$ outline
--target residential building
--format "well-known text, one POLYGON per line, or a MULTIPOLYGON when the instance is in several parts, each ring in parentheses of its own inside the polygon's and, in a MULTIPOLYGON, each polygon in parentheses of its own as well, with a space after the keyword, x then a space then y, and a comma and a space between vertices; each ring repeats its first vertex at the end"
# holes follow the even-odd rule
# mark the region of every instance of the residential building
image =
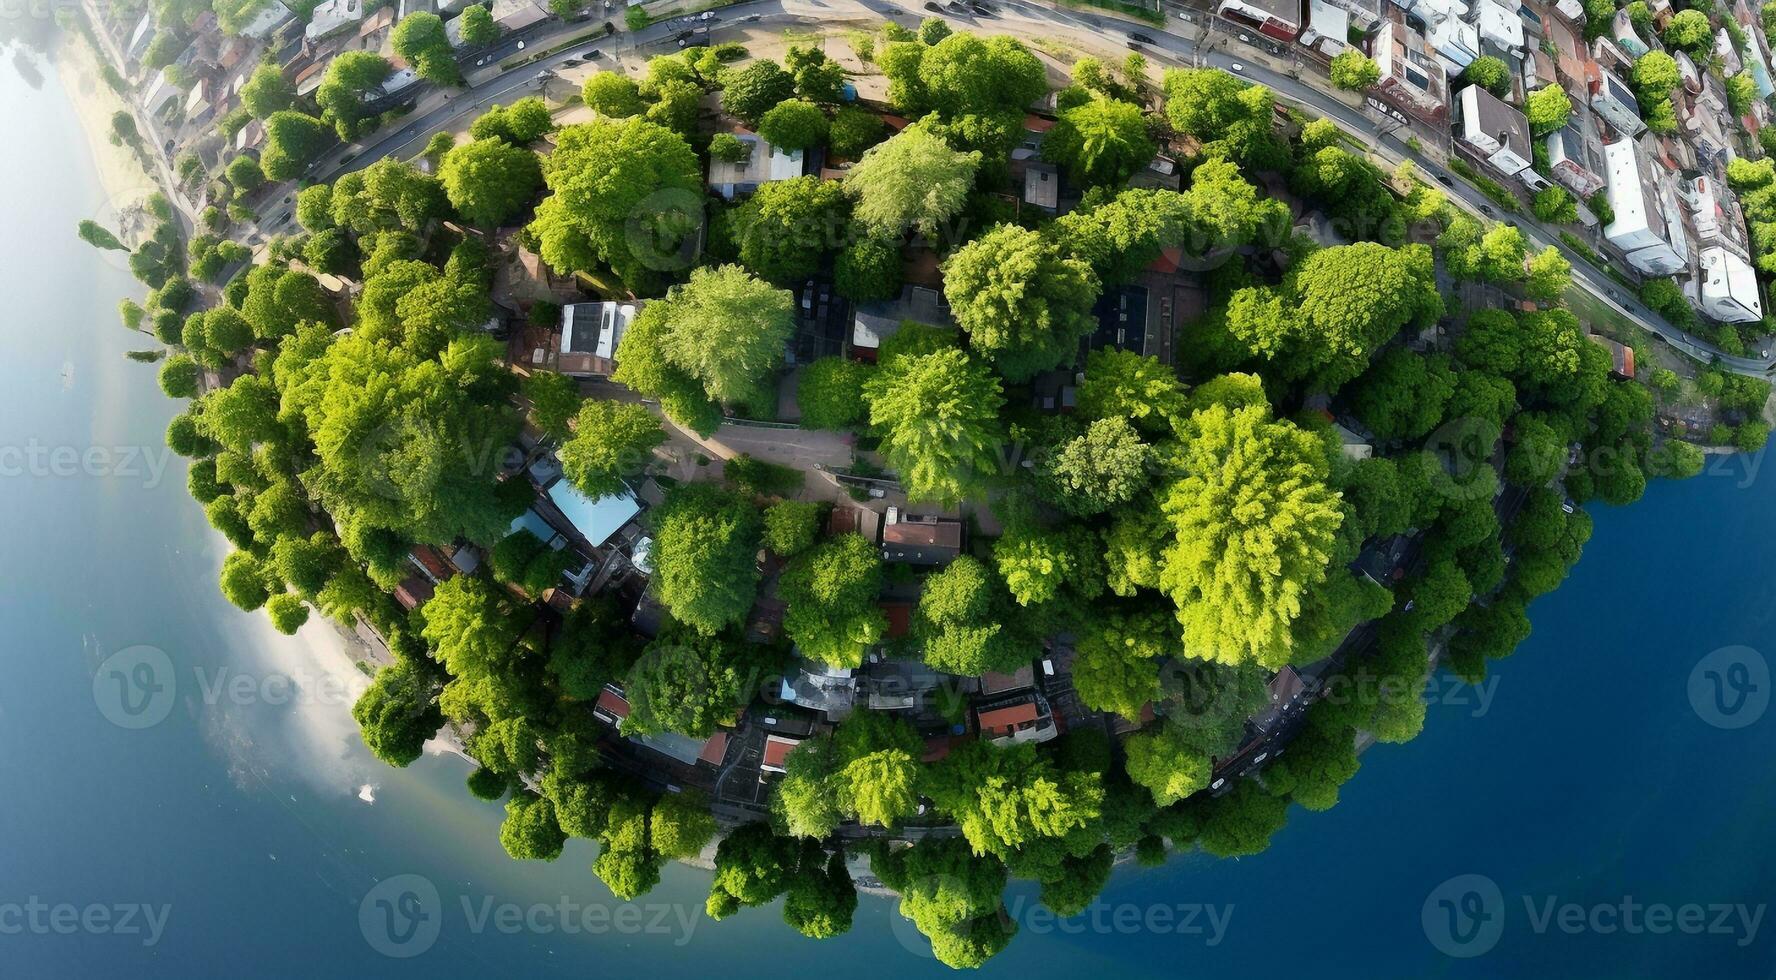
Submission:
POLYGON ((1506 176, 1516 175, 1531 166, 1532 156, 1528 123, 1523 113, 1508 105, 1479 86, 1471 84, 1460 90, 1458 105, 1460 117, 1456 130, 1460 142, 1506 176))
POLYGON ((1606 186, 1601 140, 1597 138, 1590 115, 1580 112, 1575 114, 1566 126, 1544 138, 1550 172, 1557 181, 1581 199, 1589 198, 1606 186))
POLYGON ((1372 45, 1373 57, 1381 76, 1373 91, 1378 97, 1406 113, 1428 123, 1442 123, 1448 115, 1448 82, 1446 69, 1435 57, 1423 36, 1400 19, 1390 19, 1383 24, 1372 45))
POLYGON ((1744 67, 1743 63, 1728 31, 1723 27, 1717 31, 1712 48, 1713 55, 1721 61, 1723 68, 1723 74, 1729 77, 1742 71, 1744 67))
POLYGON ((1701 174, 1680 185, 1680 196, 1687 207, 1690 217, 1690 227, 1697 242, 1703 247, 1719 245, 1744 258, 1750 257, 1742 214, 1729 191, 1719 185, 1712 176, 1701 174))
POLYGON ((1478 28, 1464 19, 1467 14, 1467 6, 1459 0, 1419 0, 1411 9, 1425 24, 1424 35, 1451 75, 1457 75, 1481 54, 1478 28))
POLYGON ((760 768, 762 772, 781 774, 786 771, 786 761, 789 753, 801 743, 801 739, 793 738, 773 733, 767 736, 764 744, 760 768))
POLYGON ((1576 30, 1561 20, 1550 20, 1545 23, 1545 39, 1553 49, 1556 73, 1564 89, 1575 104, 1588 104, 1593 81, 1601 76, 1601 72, 1576 30))
POLYGON ((897 507, 889 507, 882 531, 882 557, 886 562, 930 566, 945 566, 961 554, 963 542, 963 523, 958 520, 928 516, 901 515, 897 507))
POLYGON ((265 0, 264 5, 253 19, 241 27, 239 36, 263 42, 285 25, 294 20, 294 14, 282 0, 265 0))
POLYGON ((1612 21, 1610 28, 1610 35, 1618 46, 1632 57, 1637 58, 1649 52, 1649 46, 1640 37, 1634 28, 1630 18, 1625 10, 1618 10, 1612 21))
POLYGON ((1559 0, 1553 7, 1560 15, 1573 22, 1579 22, 1583 16, 1583 6, 1580 0, 1559 0))
POLYGON ((1632 137, 1639 134, 1646 126, 1640 117, 1636 98, 1626 84, 1610 72, 1600 72, 1593 82, 1590 93, 1590 105, 1614 131, 1625 137, 1632 137))
POLYGON ((1033 693, 995 706, 976 708, 976 720, 981 737, 998 744, 1013 744, 1047 741, 1059 735, 1051 713, 1041 697, 1033 693))
POLYGON ((1032 160, 1025 163, 1022 199, 1024 203, 1038 208, 1050 214, 1055 213, 1059 207, 1060 173, 1053 164, 1032 160))
POLYGON ((749 148, 748 156, 737 164, 711 157, 709 168, 709 186, 727 200, 749 194, 765 183, 802 176, 804 164, 804 150, 787 151, 773 147, 754 133, 738 131, 733 134, 749 148))
MULTIPOLYGON (((591 548, 598 548, 604 545, 641 512, 641 507, 632 494, 625 490, 615 495, 593 498, 587 496, 563 478, 552 483, 546 492, 546 498, 565 519, 571 529, 591 548)), ((570 528, 561 528, 564 533, 570 528)))
POLYGON ((494 22, 508 32, 520 30, 531 26, 551 16, 546 4, 530 0, 495 0, 491 11, 494 22))
POLYGON ((859 305, 855 311, 851 341, 853 357, 871 361, 882 342, 896 334, 902 324, 909 321, 937 326, 951 326, 953 321, 947 299, 939 289, 922 285, 905 285, 898 300, 872 302, 859 305))
POLYGON ((852 670, 802 658, 793 671, 788 671, 780 682, 779 699, 825 714, 832 721, 841 721, 852 713, 855 700, 857 683, 852 670))
POLYGON ((1474 15, 1474 24, 1481 42, 1492 49, 1494 54, 1511 59, 1520 59, 1524 57, 1525 37, 1524 22, 1516 4, 1506 6, 1494 0, 1477 0, 1474 15))
POLYGON ((1611 366, 1610 371, 1616 377, 1625 380, 1632 380, 1636 372, 1635 357, 1633 349, 1615 340, 1596 334, 1588 334, 1588 339, 1609 354, 1611 366))
POLYGON ((1752 267, 1745 259, 1721 246, 1717 245, 1702 249, 1699 259, 1699 270, 1696 282, 1702 312, 1713 319, 1730 323, 1747 323, 1762 320, 1762 309, 1756 274, 1752 267))
POLYGON ((1604 228, 1605 239, 1626 254, 1630 264, 1644 274, 1662 276, 1674 273, 1686 266, 1687 247, 1681 227, 1681 218, 1669 216, 1649 160, 1635 141, 1623 139, 1604 147, 1608 198, 1615 220, 1604 228))
POLYGON ((562 325, 557 371, 575 377, 607 376, 614 372, 616 351, 629 325, 637 314, 641 303, 598 302, 567 305, 562 309, 562 325))
POLYGON ((1324 0, 1330 5, 1341 9, 1348 13, 1353 23, 1360 29, 1366 32, 1375 28, 1383 19, 1383 0, 1324 0))
POLYGON ((1352 19, 1349 11, 1326 0, 1308 0, 1308 24, 1299 37, 1299 43, 1317 50, 1328 57, 1334 57, 1349 47, 1348 39, 1352 19))
POLYGON ((310 41, 323 39, 352 27, 362 20, 365 14, 363 0, 325 0, 313 9, 305 34, 310 41))
POLYGON ((145 54, 152 43, 155 33, 153 18, 150 13, 144 13, 131 34, 124 51, 126 58, 133 60, 139 60, 145 54))
POLYGON ((1220 16, 1249 25, 1261 34, 1282 41, 1293 41, 1300 32, 1302 25, 1302 0, 1221 0, 1216 9, 1220 16))

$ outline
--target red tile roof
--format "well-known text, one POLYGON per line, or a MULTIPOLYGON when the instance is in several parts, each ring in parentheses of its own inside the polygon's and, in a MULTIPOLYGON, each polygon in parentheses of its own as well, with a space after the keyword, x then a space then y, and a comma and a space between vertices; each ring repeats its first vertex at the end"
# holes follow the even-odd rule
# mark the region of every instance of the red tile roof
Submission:
POLYGON ((799 740, 773 734, 767 737, 763 753, 763 764, 780 769, 784 768, 785 761, 790 752, 800 744, 799 740))
POLYGON ((1020 726, 1038 721, 1039 715, 1037 706, 1033 701, 1020 704, 979 712, 977 717, 981 733, 989 737, 1011 734, 1020 726))
POLYGON ((697 761, 719 766, 725 757, 729 737, 727 732, 718 731, 705 742, 697 761))
POLYGON ((630 706, 624 697, 606 688, 599 695, 596 704, 598 708, 619 719, 626 719, 630 712, 630 706))

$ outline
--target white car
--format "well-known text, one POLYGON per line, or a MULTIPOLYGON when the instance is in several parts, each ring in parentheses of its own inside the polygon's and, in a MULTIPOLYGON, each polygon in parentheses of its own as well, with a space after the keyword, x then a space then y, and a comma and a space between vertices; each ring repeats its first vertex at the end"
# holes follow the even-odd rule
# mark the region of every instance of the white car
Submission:
POLYGON ((1238 62, 1234 62, 1229 65, 1230 70, 1237 73, 1243 73, 1244 69, 1244 65, 1238 62))

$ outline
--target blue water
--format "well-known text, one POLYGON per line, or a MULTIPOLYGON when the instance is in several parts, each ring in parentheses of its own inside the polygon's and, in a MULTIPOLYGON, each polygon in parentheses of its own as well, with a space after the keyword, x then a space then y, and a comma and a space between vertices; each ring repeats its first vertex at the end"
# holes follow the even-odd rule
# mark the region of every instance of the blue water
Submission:
MULTIPOLYGON (((160 480, 118 455, 89 474, 7 471, 0 488, 0 776, 0 976, 620 975, 770 977, 943 975, 887 901, 865 897, 850 935, 822 943, 800 939, 765 908, 716 924, 700 916, 707 873, 677 866, 639 908, 624 912, 587 870, 594 850, 578 841, 554 864, 512 863, 496 843, 500 809, 468 798, 461 759, 429 755, 402 772, 380 766, 358 745, 345 698, 327 690, 357 677, 335 634, 318 622, 287 639, 224 603, 213 584, 224 550, 186 494, 178 460, 160 480), (166 720, 138 731, 109 722, 92 683, 105 657, 140 644, 166 652, 177 692, 166 720), (419 956, 390 959, 374 903, 365 929, 359 907, 377 881, 415 874, 438 891, 437 939, 419 956), (167 913, 156 942, 72 919, 34 931, 18 917, 33 900, 80 912, 139 903, 167 913), (207 694, 219 669, 250 684, 246 692, 207 694), (307 694, 287 704, 279 683, 293 676, 307 694), (493 904, 520 920, 474 917, 493 904)), ((1374 748, 1332 812, 1296 813, 1267 854, 1239 861, 1178 858, 1160 870, 1119 872, 1093 918, 1059 927, 1040 916, 1025 885, 1008 893, 1023 932, 982 974, 1242 977, 1776 976, 1770 922, 1752 936, 1537 932, 1523 903, 1767 903, 1776 891, 1769 843, 1776 713, 1738 731, 1704 724, 1686 691, 1692 667, 1713 649, 1739 644, 1776 654, 1770 619, 1776 478, 1733 473, 1654 487, 1638 506, 1597 512, 1596 535, 1567 586, 1532 607, 1536 635, 1497 669, 1484 712, 1473 689, 1445 690, 1415 743, 1374 748), (1501 900, 1476 908, 1503 926, 1490 952, 1457 960, 1432 945, 1422 915, 1433 889, 1459 874, 1485 875, 1501 900)), ((173 405, 157 392, 153 369, 124 361, 122 351, 146 345, 116 325, 115 299, 140 292, 126 272, 74 239, 75 221, 106 208, 82 138, 52 71, 41 91, 0 69, 0 114, 19 137, 0 143, 0 347, 0 450, 141 448, 156 454, 173 405)))

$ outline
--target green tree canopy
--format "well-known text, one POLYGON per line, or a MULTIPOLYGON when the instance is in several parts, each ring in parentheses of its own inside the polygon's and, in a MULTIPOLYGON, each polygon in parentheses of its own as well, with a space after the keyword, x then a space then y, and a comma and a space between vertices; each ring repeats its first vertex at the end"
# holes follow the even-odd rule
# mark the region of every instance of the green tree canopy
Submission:
POLYGON ((881 365, 863 387, 872 425, 882 436, 880 451, 897 473, 910 499, 956 500, 996 467, 1002 436, 998 413, 1004 401, 997 377, 963 351, 953 348, 922 355, 899 357, 881 365))
POLYGON ((1040 234, 1014 225, 1000 225, 954 252, 943 265, 945 292, 960 326, 969 333, 970 345, 993 363, 1012 382, 1025 381, 1041 371, 1069 362, 1076 354, 1079 340, 1096 326, 1091 314, 1100 286, 1088 263, 1066 255, 1060 247, 1040 234))

